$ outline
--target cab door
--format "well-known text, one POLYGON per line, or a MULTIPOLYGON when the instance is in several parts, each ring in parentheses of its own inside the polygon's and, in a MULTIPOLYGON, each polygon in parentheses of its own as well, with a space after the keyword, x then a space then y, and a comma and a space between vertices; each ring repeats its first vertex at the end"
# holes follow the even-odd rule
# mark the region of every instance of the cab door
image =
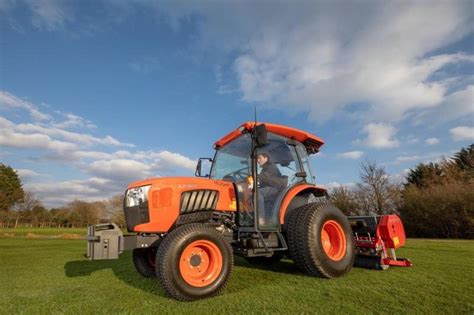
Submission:
POLYGON ((282 198, 290 188, 300 183, 305 181, 305 177, 301 176, 303 168, 300 164, 296 150, 296 144, 287 138, 272 133, 268 133, 268 144, 257 149, 257 155, 262 154, 266 154, 269 158, 269 163, 273 164, 271 174, 275 179, 263 185, 259 178, 265 171, 265 167, 257 166, 257 178, 258 184, 257 188, 258 200, 257 204, 258 208, 258 225, 260 230, 275 230, 280 228, 279 217, 278 200, 282 198), (273 166, 279 171, 277 173, 273 166))

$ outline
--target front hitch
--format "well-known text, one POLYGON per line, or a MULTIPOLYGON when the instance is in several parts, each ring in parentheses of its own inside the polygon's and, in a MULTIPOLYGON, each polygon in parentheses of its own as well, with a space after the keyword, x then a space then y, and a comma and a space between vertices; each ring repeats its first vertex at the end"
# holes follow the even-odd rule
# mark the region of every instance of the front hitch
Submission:
POLYGON ((124 251, 128 250, 132 250, 136 248, 146 248, 156 246, 157 241, 160 239, 160 236, 155 234, 139 235, 124 235, 119 227, 113 223, 106 223, 88 226, 88 233, 85 239, 87 242, 87 250, 86 257, 90 260, 103 260, 118 259, 120 254, 124 251))
POLYGON ((118 259, 119 255, 123 252, 123 233, 117 225, 113 223, 107 223, 105 224, 101 224, 88 226, 88 232, 86 237, 87 243, 87 250, 86 257, 91 260, 118 259))

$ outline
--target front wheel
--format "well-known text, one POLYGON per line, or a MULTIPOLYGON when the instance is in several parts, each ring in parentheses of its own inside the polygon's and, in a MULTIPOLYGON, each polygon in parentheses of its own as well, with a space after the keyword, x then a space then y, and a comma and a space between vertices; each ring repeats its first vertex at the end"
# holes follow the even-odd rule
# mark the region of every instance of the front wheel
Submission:
POLYGON ((167 294, 178 300, 185 301, 189 301, 214 296, 219 294, 224 290, 233 268, 233 257, 230 245, 226 241, 222 235, 216 229, 204 224, 194 223, 179 227, 166 236, 158 250, 156 260, 157 264, 156 269, 157 276, 167 294))
POLYGON ((133 263, 138 273, 142 276, 146 278, 151 278, 156 277, 156 273, 155 269, 156 265, 155 261, 156 257, 157 247, 152 247, 148 248, 137 248, 133 250, 132 257, 133 263))
POLYGON ((297 265, 302 271, 312 275, 328 278, 332 278, 342 276, 351 270, 354 262, 354 245, 351 228, 347 219, 344 215, 338 208, 331 204, 311 203, 294 210, 288 216, 287 232, 288 244, 291 256, 297 265))

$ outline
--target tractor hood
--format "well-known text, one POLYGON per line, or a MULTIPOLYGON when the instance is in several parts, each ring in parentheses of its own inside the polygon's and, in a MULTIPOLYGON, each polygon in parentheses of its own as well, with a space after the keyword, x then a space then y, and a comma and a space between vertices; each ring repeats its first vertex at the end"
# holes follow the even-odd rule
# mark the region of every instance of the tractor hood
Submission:
POLYGON ((225 181, 221 180, 217 180, 205 178, 191 177, 163 177, 161 178, 151 178, 143 180, 130 183, 127 188, 134 188, 148 185, 152 185, 152 188, 158 187, 163 188, 176 188, 181 190, 192 189, 216 189, 224 187, 233 188, 232 183, 225 181))
POLYGON ((234 187, 232 183, 226 181, 203 178, 189 177, 169 177, 165 178, 153 178, 134 182, 129 185, 126 193, 125 202, 125 213, 136 213, 132 208, 142 209, 147 208, 147 214, 145 222, 141 221, 130 224, 127 218, 127 225, 130 230, 137 232, 166 232, 176 221, 179 215, 195 211, 206 210, 229 211, 236 211, 236 200, 234 187))

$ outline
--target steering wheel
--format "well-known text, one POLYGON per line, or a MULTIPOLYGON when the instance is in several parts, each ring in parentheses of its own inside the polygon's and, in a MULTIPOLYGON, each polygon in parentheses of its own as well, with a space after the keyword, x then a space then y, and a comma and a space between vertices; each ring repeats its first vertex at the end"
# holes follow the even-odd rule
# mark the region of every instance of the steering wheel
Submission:
POLYGON ((248 173, 248 169, 249 168, 245 167, 244 168, 237 170, 228 174, 224 176, 224 179, 230 179, 234 181, 242 181, 247 179, 248 173))

